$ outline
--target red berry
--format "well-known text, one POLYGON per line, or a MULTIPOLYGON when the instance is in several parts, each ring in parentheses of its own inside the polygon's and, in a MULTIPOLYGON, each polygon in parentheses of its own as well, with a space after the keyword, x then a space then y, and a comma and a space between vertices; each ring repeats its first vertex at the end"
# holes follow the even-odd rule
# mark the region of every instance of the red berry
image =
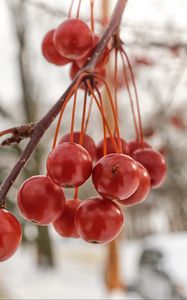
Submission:
POLYGON ((6 260, 12 256, 16 251, 21 242, 22 237, 22 233, 21 226, 17 219, 15 218, 16 217, 4 209, 0 209, 0 261, 2 261, 6 260))
MULTIPOLYGON (((89 51, 86 56, 81 59, 77 60, 75 60, 75 62, 79 68, 82 68, 88 61, 92 56, 100 39, 101 38, 97 35, 96 34, 93 38, 93 43, 92 47, 89 51)), ((103 53, 96 66, 96 69, 103 68, 104 65, 108 62, 109 58, 109 49, 107 46, 103 52, 103 53)))
POLYGON ((173 55, 175 57, 179 57, 181 53, 181 47, 178 45, 172 45, 174 46, 170 46, 169 49, 173 55))
POLYGON ((179 115, 172 115, 169 120, 172 125, 178 129, 185 130, 187 129, 187 122, 184 117, 183 117, 179 115))
POLYGON ((139 149, 147 148, 151 148, 151 147, 148 143, 144 141, 143 143, 139 141, 135 140, 132 140, 128 142, 129 155, 132 156, 133 152, 139 149))
POLYGON ((90 156, 86 149, 79 145, 75 143, 66 142, 58 146, 51 151, 47 160, 47 168, 48 174, 54 182, 58 185, 62 187, 77 187, 81 185, 90 177, 92 170, 92 161, 90 156))
POLYGON ((143 131, 143 136, 147 138, 149 138, 155 135, 155 131, 153 127, 149 126, 148 126, 144 128, 143 131))
POLYGON ((60 55, 56 49, 53 42, 53 37, 55 30, 50 30, 45 36, 42 43, 42 51, 43 55, 46 59, 48 62, 61 66, 65 65, 70 62, 70 60, 60 55))
MULTIPOLYGON (((77 63, 73 63, 71 66, 70 71, 70 76, 71 80, 75 80, 74 79, 78 72, 80 70, 76 64, 77 63)), ((106 74, 106 73, 105 69, 97 69, 99 70, 95 71, 96 74, 104 78, 105 78, 106 74)), ((94 79, 94 81, 98 88, 99 88, 103 85, 103 81, 99 79, 94 79)), ((83 85, 80 87, 83 89, 86 87, 83 85)))
POLYGON ((139 185, 136 191, 128 198, 118 202, 121 204, 123 204, 127 206, 131 206, 139 203, 144 201, 148 195, 150 190, 150 177, 146 169, 139 163, 137 163, 139 168, 139 172, 140 180, 139 185))
POLYGON ((138 187, 139 183, 139 169, 137 163, 130 157, 126 155, 122 154, 109 154, 99 160, 93 169, 92 176, 92 180, 95 187, 99 194, 100 194, 105 198, 122 200, 131 196, 135 192, 138 187))
POLYGON ((63 212, 59 218, 53 223, 53 225, 58 234, 64 237, 78 238, 79 237, 79 233, 78 235, 75 225, 75 215, 77 211, 77 209, 81 202, 77 199, 75 200, 69 200, 66 202, 66 206, 63 212))
POLYGON ((49 177, 45 176, 33 176, 24 182, 19 191, 18 196, 18 205, 23 216, 27 219, 31 221, 40 225, 47 225, 55 221, 61 214, 64 209, 65 205, 65 201, 64 194, 61 188, 54 184, 49 177))
POLYGON ((93 36, 91 31, 87 24, 82 21, 79 19, 68 19, 59 25, 55 32, 54 37, 54 43, 57 50, 60 54, 67 58, 72 60, 79 59, 85 56, 92 46, 93 42, 93 36))
MULTIPOLYGON (((104 156, 103 151, 104 153, 104 140, 101 140, 97 145, 97 158, 98 160, 104 156)), ((116 152, 110 137, 108 137, 106 138, 107 154, 116 153, 116 152)), ((123 154, 127 154, 129 153, 128 148, 128 146, 126 142, 122 139, 121 138, 122 152, 123 154)), ((116 138, 114 138, 117 144, 118 146, 118 139, 116 138)))
MULTIPOLYGON (((82 146, 87 150, 91 157, 93 161, 96 159, 96 146, 94 141, 89 135, 85 134, 83 136, 83 142, 82 146)), ((80 132, 74 132, 73 137, 73 141, 78 144, 79 144, 80 138, 80 132)), ((62 143, 70 141, 70 134, 67 134, 61 138, 58 144, 62 144, 62 143)))
POLYGON ((145 56, 135 56, 133 60, 133 65, 136 66, 143 65, 147 67, 152 66, 154 65, 154 61, 150 58, 145 56))
POLYGON ((77 231, 81 238, 90 243, 106 243, 111 241, 120 233, 123 223, 123 216, 121 211, 117 204, 109 200, 98 197, 94 197, 86 200, 82 202, 78 208, 76 215, 75 220, 77 231))
POLYGON ((150 176, 151 182, 151 186, 156 188, 162 184, 166 176, 166 162, 164 156, 157 151, 147 148, 145 149, 136 150, 133 154, 133 158, 144 166, 147 170, 150 176))

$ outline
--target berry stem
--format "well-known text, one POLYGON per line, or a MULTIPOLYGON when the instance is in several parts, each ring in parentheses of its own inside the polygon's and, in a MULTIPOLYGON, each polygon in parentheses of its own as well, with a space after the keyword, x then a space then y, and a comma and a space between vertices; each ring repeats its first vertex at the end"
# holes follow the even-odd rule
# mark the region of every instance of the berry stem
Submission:
POLYGON ((132 95, 130 89, 128 80, 126 71, 126 67, 125 63, 124 58, 121 52, 120 53, 123 67, 123 71, 125 82, 125 86, 126 84, 128 94, 129 96, 131 108, 133 119, 134 126, 136 135, 136 139, 139 140, 139 134, 137 122, 136 117, 134 106, 132 95))
POLYGON ((91 29, 94 33, 95 30, 95 26, 94 15, 94 0, 90 0, 91 14, 91 22, 90 27, 91 25, 91 29))
POLYGON ((74 0, 72 0, 70 6, 68 14, 68 18, 71 18, 72 11, 74 2, 74 0))
POLYGON ((112 36, 118 29, 120 25, 121 19, 126 6, 128 0, 118 0, 108 26, 104 33, 93 54, 91 59, 87 65, 82 69, 78 73, 75 78, 65 92, 51 108, 46 114, 43 118, 36 123, 30 140, 16 163, 8 175, 3 182, 0 187, 0 205, 5 204, 5 198, 10 188, 13 184, 15 180, 24 166, 28 160, 30 156, 46 131, 50 126, 61 110, 63 104, 66 99, 71 91, 74 90, 75 85, 77 81, 81 75, 86 74, 84 72, 88 71, 89 72, 94 71, 95 67, 97 63, 100 59, 104 51, 107 46, 108 42, 112 36))
MULTIPOLYGON (((118 107, 118 101, 117 97, 118 91, 117 81, 118 71, 118 52, 116 48, 115 51, 114 66, 114 100, 115 106, 116 116, 119 123, 118 107)), ((116 132, 116 127, 115 130, 116 132)))
POLYGON ((85 117, 86 113, 87 99, 87 85, 86 88, 84 96, 83 110, 82 114, 81 129, 79 143, 81 146, 83 143, 84 138, 85 126, 85 117))
POLYGON ((85 123, 85 127, 84 131, 86 132, 87 130, 90 117, 92 108, 93 101, 93 97, 91 95, 90 100, 89 107, 87 117, 85 123))
POLYGON ((79 2, 77 12, 77 16, 76 16, 78 20, 79 18, 81 5, 82 0, 79 0, 79 2))
POLYGON ((120 153, 122 153, 122 148, 120 135, 120 131, 119 127, 118 120, 115 108, 110 90, 110 89, 107 82, 106 81, 102 76, 97 75, 96 78, 98 78, 103 81, 104 84, 107 92, 111 107, 112 111, 115 124, 116 131, 117 135, 118 145, 120 153))
MULTIPOLYGON (((82 145, 83 145, 84 137, 84 130, 85 126, 84 128, 85 118, 86 111, 87 97, 87 85, 86 88, 84 96, 83 111, 82 115, 81 128, 80 136, 79 140, 79 144, 82 145)), ((77 188, 79 187, 75 188, 74 195, 74 200, 79 198, 78 197, 79 188, 77 188)))
MULTIPOLYGON (((105 122, 103 117, 102 116, 103 124, 103 134, 104 138, 103 149, 103 154, 104 156, 107 155, 107 149, 106 134, 106 127, 105 122)), ((100 92, 96 85, 94 87, 98 95, 98 97, 100 101, 100 105, 102 110, 104 111, 103 102, 103 100, 100 92)))
POLYGON ((56 128, 54 137, 52 149, 54 149, 56 145, 59 132, 62 118, 64 112, 67 104, 72 96, 73 96, 74 92, 77 91, 78 85, 79 87, 80 82, 84 75, 84 74, 80 76, 79 81, 78 79, 71 93, 71 90, 69 94, 62 105, 62 108, 61 108, 59 117, 56 128))
POLYGON ((74 141, 74 130, 75 118, 76 106, 77 102, 77 98, 78 88, 77 88, 74 95, 73 107, 72 112, 71 124, 70 135, 70 142, 73 143, 74 141))
POLYGON ((124 55, 124 56, 126 59, 131 76, 133 84, 135 96, 137 109, 138 115, 138 119, 140 135, 140 141, 142 144, 143 146, 143 134, 142 123, 140 110, 139 99, 136 85, 134 76, 131 64, 127 54, 125 50, 122 47, 122 52, 124 55))
POLYGON ((109 1, 107 0, 103 0, 101 1, 101 5, 102 15, 101 22, 104 28, 105 25, 106 27, 107 22, 108 24, 109 12, 109 1))
POLYGON ((114 86, 115 84, 114 89, 114 97, 115 103, 116 113, 118 116, 118 109, 117 94, 117 84, 118 68, 118 53, 117 49, 115 49, 115 53, 114 66, 114 86))
POLYGON ((120 152, 117 145, 116 144, 116 143, 111 130, 106 119, 105 114, 104 116, 104 111, 102 110, 101 105, 100 105, 98 100, 94 93, 94 91, 89 81, 87 80, 86 82, 88 86, 90 92, 98 107, 102 117, 105 123, 105 125, 107 129, 111 139, 111 141, 116 152, 119 153, 120 153, 120 152))
POLYGON ((78 199, 79 188, 77 188, 79 187, 75 188, 74 193, 74 200, 78 199))
POLYGON ((69 100, 69 96, 64 103, 63 102, 62 108, 60 112, 59 118, 57 124, 54 137, 53 142, 52 150, 53 149, 54 149, 56 145, 59 131, 60 127, 63 114, 65 110, 67 104, 69 100))

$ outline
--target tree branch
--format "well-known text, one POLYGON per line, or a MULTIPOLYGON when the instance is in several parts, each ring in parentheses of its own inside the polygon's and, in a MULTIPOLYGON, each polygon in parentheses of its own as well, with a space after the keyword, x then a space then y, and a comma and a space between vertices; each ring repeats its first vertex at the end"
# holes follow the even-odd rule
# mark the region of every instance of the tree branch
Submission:
POLYGON ((114 11, 109 24, 100 41, 89 63, 79 72, 74 80, 70 85, 65 92, 59 99, 56 103, 41 120, 36 123, 33 130, 31 138, 29 142, 18 160, 12 170, 8 176, 4 181, 0 187, 0 206, 3 207, 5 206, 5 198, 10 188, 26 163, 45 132, 49 127, 52 123, 60 111, 62 106, 72 89, 75 85, 82 72, 86 71, 87 72, 93 72, 95 67, 108 43, 109 39, 114 35, 119 28, 122 16, 128 0, 118 0, 114 11))
POLYGON ((29 124, 22 125, 17 127, 10 128, 1 132, 0 133, 0 137, 5 136, 3 135, 11 134, 11 137, 4 139, 2 143, 0 145, 3 146, 8 146, 15 143, 20 143, 23 139, 31 137, 35 126, 37 124, 33 123, 29 123, 29 124))

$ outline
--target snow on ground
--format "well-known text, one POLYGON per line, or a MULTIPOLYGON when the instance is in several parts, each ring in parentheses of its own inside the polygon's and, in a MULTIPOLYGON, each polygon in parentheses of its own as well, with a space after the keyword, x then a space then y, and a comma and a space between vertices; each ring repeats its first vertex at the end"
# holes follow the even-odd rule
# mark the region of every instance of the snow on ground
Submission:
MULTIPOLYGON (((25 248, 20 248, 13 258, 1 264, 0 273, 0 284, 4 287, 6 294, 6 299, 110 299, 126 299, 141 298, 135 293, 124 295, 117 291, 111 295, 107 294, 103 282, 103 278, 105 262, 106 248, 105 246, 90 245, 79 241, 66 241, 58 237, 54 237, 53 241, 56 257, 56 268, 53 270, 39 270, 36 265, 34 248, 30 247, 25 248)), ((120 254, 121 252, 121 262, 122 276, 127 282, 132 283, 135 281, 138 275, 138 262, 142 247, 154 247, 161 250, 166 254, 165 267, 181 286, 187 289, 187 234, 168 234, 166 235, 158 235, 137 241, 121 243, 120 254)))
MULTIPOLYGON (((78 242, 72 242, 58 241, 56 244, 56 259, 57 257, 56 268, 53 270, 38 270, 38 269, 35 263, 35 256, 32 248, 25 249, 25 248, 20 249, 16 255, 10 260, 2 264, 1 275, 5 274, 3 283, 7 292, 8 299, 104 299, 109 297, 103 286, 103 272, 104 248, 82 244, 78 242)), ((120 299, 120 293, 117 292, 117 298, 120 299)), ((115 298, 114 294, 111 298, 115 298)))

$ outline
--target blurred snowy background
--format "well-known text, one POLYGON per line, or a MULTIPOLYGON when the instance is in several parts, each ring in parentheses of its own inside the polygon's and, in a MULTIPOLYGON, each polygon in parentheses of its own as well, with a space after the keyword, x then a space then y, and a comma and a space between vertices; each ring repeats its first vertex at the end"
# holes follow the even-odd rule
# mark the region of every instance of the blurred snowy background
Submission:
MULTIPOLYGON (((8 195, 8 208, 15 213, 24 225, 24 243, 14 257, 0 266, 0 299, 98 299, 119 298, 126 299, 139 298, 156 299, 187 298, 187 207, 187 176, 186 172, 187 140, 187 23, 186 15, 187 9, 187 0, 129 0, 121 26, 121 34, 132 62, 138 88, 145 136, 152 145, 167 156, 168 174, 165 184, 159 190, 154 190, 143 204, 126 210, 126 224, 119 241, 119 253, 121 277, 126 288, 108 292, 106 282, 106 267, 110 258, 108 246, 88 245, 80 241, 66 241, 55 234, 53 228, 36 227, 23 221, 15 206, 17 190, 24 179, 34 174, 45 173, 45 159, 51 147, 55 126, 51 127, 34 153, 8 195)), ((68 74, 70 67, 60 68, 49 64, 43 59, 40 48, 42 38, 49 29, 55 28, 66 16, 71 1, 53 0, 0 0, 0 130, 27 122, 38 120, 65 90, 70 82, 68 74)), ((27 141, 20 145, 0 148, 0 181, 7 175, 27 141)), ((127 138, 131 139, 134 135, 132 121, 130 116, 126 90, 122 89, 120 93, 120 118, 122 134, 127 133, 127 138)), ((97 142, 102 138, 100 119, 95 107, 88 131, 97 142)), ((60 134, 64 134, 69 130, 71 105, 70 104, 64 117, 60 134)), ((88 20, 89 1, 82 0, 81 16, 88 20)), ((96 19, 101 20, 101 0, 96 0, 96 19)), ((81 190, 81 199, 86 198, 91 189, 91 183, 81 190)), ((98 21, 96 28, 98 33, 102 33, 103 28, 98 21)), ((76 126, 80 124, 81 115, 77 114, 76 126)), ((109 1, 111 11, 117 1, 109 1)), ((80 104, 82 98, 80 93, 80 104)))

